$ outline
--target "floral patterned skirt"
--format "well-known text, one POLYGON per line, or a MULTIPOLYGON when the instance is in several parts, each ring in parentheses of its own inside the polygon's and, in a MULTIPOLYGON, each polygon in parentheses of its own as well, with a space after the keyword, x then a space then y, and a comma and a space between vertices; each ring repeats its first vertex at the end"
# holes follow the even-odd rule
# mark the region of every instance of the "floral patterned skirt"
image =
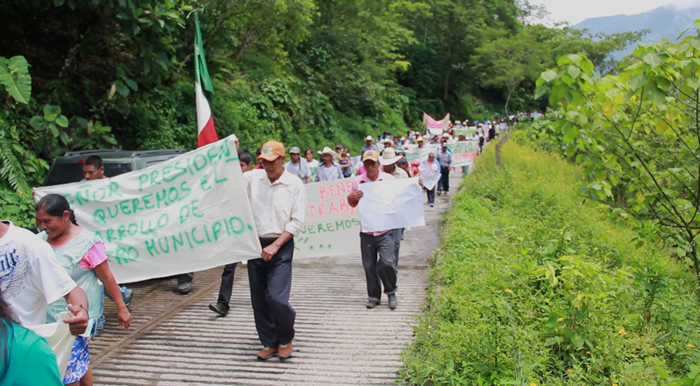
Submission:
POLYGON ((80 381, 87 372, 90 364, 90 356, 88 346, 89 339, 82 336, 78 336, 75 341, 72 349, 66 373, 63 381, 65 385, 68 384, 80 381))

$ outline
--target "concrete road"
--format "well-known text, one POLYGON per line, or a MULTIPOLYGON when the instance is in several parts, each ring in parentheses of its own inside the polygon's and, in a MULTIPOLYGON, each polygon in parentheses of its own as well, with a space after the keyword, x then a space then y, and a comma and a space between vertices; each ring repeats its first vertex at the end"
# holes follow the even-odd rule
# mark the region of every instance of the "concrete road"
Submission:
POLYGON ((400 354, 412 341, 414 326, 422 311, 428 280, 427 260, 439 243, 439 220, 449 207, 449 201, 462 179, 458 171, 452 173, 450 196, 436 196, 436 207, 425 206, 426 226, 406 231, 401 247, 398 284, 398 308, 393 311, 388 309, 386 297, 376 309, 365 309, 366 287, 359 249, 356 255, 294 261, 291 303, 297 313, 294 357, 282 363, 276 357, 263 363, 255 358, 261 347, 255 330, 245 267, 239 264, 236 274, 230 313, 225 317, 218 317, 208 309, 208 304, 216 300, 218 291, 220 268, 196 273, 193 293, 183 296, 170 292, 175 280, 155 280, 129 285, 135 292, 132 308, 134 321, 129 331, 118 330, 113 303, 108 300, 105 313, 108 319, 105 332, 94 339, 90 347, 96 385, 246 384, 394 384, 399 378, 398 372, 403 365, 400 354))

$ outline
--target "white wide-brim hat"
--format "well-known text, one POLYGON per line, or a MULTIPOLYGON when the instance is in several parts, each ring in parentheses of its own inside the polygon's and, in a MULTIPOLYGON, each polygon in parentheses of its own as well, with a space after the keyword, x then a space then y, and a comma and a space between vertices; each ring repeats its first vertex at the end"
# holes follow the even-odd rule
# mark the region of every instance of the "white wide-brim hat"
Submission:
POLYGON ((329 147, 325 146, 322 151, 318 151, 318 153, 322 155, 324 154, 328 154, 332 155, 334 159, 339 157, 338 153, 329 147))
POLYGON ((380 164, 384 166, 389 165, 391 165, 397 162, 403 157, 400 155, 396 155, 396 151, 392 148, 386 148, 382 153, 381 157, 379 159, 380 164))

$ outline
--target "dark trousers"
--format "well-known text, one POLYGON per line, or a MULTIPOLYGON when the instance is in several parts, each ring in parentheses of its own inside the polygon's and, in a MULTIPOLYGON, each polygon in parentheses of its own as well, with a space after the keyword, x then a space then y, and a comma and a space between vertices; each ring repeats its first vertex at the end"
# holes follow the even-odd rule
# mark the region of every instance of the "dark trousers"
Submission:
POLYGON ((433 204, 435 200, 435 193, 436 187, 434 187, 430 190, 426 189, 427 193, 427 197, 428 201, 429 204, 433 204))
POLYGON ((394 236, 395 250, 394 270, 398 271, 399 257, 399 253, 401 241, 402 240, 405 228, 398 228, 391 231, 394 233, 393 238, 394 236))
POLYGON ((238 263, 226 264, 221 276, 221 283, 217 303, 220 309, 226 313, 229 309, 229 305, 232 293, 232 289, 234 278, 235 270, 238 263))
MULTIPOLYGON (((294 325, 296 312, 289 303, 292 274, 292 262, 294 247, 293 238, 282 246, 270 261, 265 261, 260 258, 249 260, 247 266, 251 295, 251 299, 256 327, 261 343, 267 347, 276 347, 287 344, 293 340, 295 332, 294 325)), ((263 248, 274 242, 275 238, 259 238, 263 248)))
POLYGON ((441 177, 438 186, 438 190, 441 191, 448 192, 449 190, 449 174, 450 170, 449 167, 441 167, 441 177))
POLYGON ((365 271, 366 277, 368 296, 368 300, 374 300, 378 302, 381 301, 382 283, 384 287, 384 293, 389 294, 395 293, 397 289, 397 275, 394 266, 395 255, 394 234, 393 230, 378 236, 373 236, 369 234, 361 233, 361 251, 363 266, 365 271))
POLYGON ((190 273, 181 274, 176 276, 178 286, 179 285, 185 283, 190 283, 192 282, 194 277, 194 273, 190 272, 190 273))

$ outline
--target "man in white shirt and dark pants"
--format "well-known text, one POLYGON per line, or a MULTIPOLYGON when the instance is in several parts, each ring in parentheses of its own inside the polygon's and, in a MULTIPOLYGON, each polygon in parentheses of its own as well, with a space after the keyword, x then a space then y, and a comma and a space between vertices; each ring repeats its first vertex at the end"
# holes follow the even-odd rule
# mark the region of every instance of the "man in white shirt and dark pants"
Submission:
POLYGON ((289 358, 292 353, 292 341, 294 337, 294 324, 296 312, 289 303, 294 245, 293 237, 298 235, 302 230, 306 209, 306 196, 304 187, 300 178, 286 171, 284 166, 285 158, 285 149, 282 143, 275 141, 268 141, 262 147, 258 161, 262 164, 262 169, 253 170, 243 175, 257 230, 263 250, 261 258, 248 260, 248 274, 256 327, 260 340, 264 347, 257 355, 259 360, 266 360, 276 355, 282 360, 289 358))

